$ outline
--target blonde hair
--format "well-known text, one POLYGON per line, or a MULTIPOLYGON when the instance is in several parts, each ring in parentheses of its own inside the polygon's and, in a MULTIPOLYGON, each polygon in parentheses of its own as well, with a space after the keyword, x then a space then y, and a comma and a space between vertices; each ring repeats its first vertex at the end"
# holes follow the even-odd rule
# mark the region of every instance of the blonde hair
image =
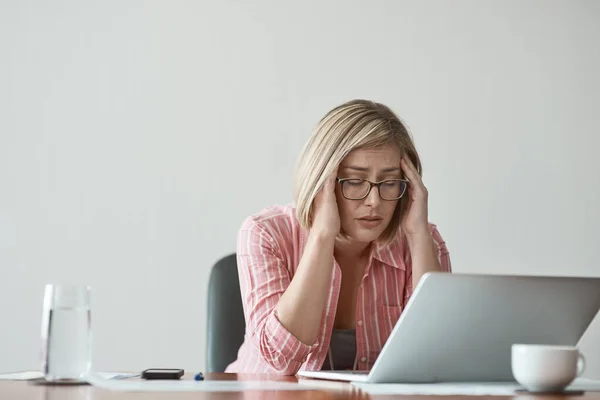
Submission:
MULTIPOLYGON (((303 228, 311 229, 314 199, 326 180, 334 170, 351 151, 361 148, 381 148, 391 143, 396 145, 402 156, 407 155, 422 175, 422 166, 411 136, 406 127, 390 108, 382 104, 366 100, 357 99, 342 104, 329 111, 319 122, 301 152, 296 167, 294 190, 294 196, 296 204, 296 217, 303 228)), ((406 193, 398 203, 390 223, 379 239, 384 242, 390 242, 398 232, 408 199, 406 193)))

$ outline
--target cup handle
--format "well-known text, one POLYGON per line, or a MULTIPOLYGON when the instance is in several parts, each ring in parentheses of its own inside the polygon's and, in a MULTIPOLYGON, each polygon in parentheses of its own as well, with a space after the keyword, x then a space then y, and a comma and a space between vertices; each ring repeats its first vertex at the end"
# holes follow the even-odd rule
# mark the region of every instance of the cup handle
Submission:
POLYGON ((579 376, 585 371, 586 361, 585 363, 585 358, 582 353, 579 353, 577 364, 577 376, 579 376))

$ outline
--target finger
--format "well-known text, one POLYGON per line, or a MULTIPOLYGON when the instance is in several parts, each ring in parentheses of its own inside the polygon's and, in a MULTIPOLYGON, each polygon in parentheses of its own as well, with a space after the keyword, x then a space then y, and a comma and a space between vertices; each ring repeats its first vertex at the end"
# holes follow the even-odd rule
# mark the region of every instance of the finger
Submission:
POLYGON ((410 195, 404 207, 406 211, 403 216, 402 222, 404 222, 409 214, 409 210, 410 210, 413 203, 414 202, 410 195))
POLYGON ((415 174, 419 175, 420 176, 419 172, 411 159, 411 158, 405 155, 403 158, 405 162, 411 170, 413 170, 415 174))
POLYGON ((402 157, 401 162, 401 166, 407 177, 411 181, 417 182, 417 181, 421 179, 416 169, 409 158, 407 157, 402 157))
POLYGON ((401 161, 401 166, 407 177, 411 183, 411 185, 408 185, 422 190, 425 190, 425 187, 422 181, 421 177, 409 158, 404 156, 401 161))
POLYGON ((408 185, 407 192, 410 203, 414 199, 415 195, 415 185, 408 185))
POLYGON ((335 167, 331 174, 330 174, 325 182, 324 187, 325 185, 325 191, 329 191, 331 192, 335 191, 335 181, 336 183, 338 168, 340 167, 335 167))

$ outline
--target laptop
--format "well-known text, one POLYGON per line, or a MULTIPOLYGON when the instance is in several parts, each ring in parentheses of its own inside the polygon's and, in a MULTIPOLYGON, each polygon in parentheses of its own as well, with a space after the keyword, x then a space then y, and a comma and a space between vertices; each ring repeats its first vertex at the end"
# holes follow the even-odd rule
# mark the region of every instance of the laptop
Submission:
POLYGON ((511 345, 515 343, 575 346, 600 309, 600 278, 488 275, 449 273, 427 273, 421 279, 370 371, 299 371, 296 376, 321 379, 375 383, 493 382, 514 382, 511 367, 511 345))

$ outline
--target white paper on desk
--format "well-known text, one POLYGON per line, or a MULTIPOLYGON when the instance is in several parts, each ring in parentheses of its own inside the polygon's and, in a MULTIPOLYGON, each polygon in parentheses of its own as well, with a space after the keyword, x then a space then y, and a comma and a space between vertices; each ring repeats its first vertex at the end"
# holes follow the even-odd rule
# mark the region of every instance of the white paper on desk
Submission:
MULTIPOLYGON (((0 380, 33 380, 40 379, 44 376, 42 372, 38 371, 24 371, 18 372, 4 374, 0 374, 0 380)), ((133 377, 141 375, 137 373, 109 372, 97 372, 95 373, 105 379, 123 379, 133 377)))
POLYGON ((515 390, 520 388, 519 384, 504 383, 443 383, 421 384, 377 384, 352 382, 352 384, 369 394, 378 395, 398 394, 407 395, 510 395, 514 394, 515 390))
POLYGON ((298 377, 298 385, 304 386, 309 388, 306 390, 314 390, 337 391, 350 392, 360 390, 356 387, 353 387, 346 381, 333 380, 317 379, 298 377))
POLYGON ((216 381, 206 380, 202 381, 184 380, 165 380, 161 381, 127 380, 110 380, 97 377, 89 377, 88 382, 94 386, 109 390, 120 391, 153 392, 151 391, 166 392, 192 391, 209 392, 232 392, 258 390, 263 391, 309 390, 312 388, 308 385, 299 385, 294 382, 270 381, 216 381))
MULTIPOLYGON (((477 382, 479 383, 444 383, 422 384, 373 384, 356 382, 352 382, 352 384, 369 394, 378 395, 391 394, 414 395, 472 395, 476 396, 487 395, 514 395, 516 390, 521 390, 524 388, 517 383, 477 382)), ((600 381, 596 381, 583 378, 577 378, 571 385, 566 388, 566 390, 600 391, 600 381)))
POLYGON ((596 392, 600 391, 600 380, 595 380, 584 378, 578 378, 566 389, 571 390, 580 390, 592 392, 596 392))
POLYGON ((21 372, 17 372, 2 374, 0 374, 0 380, 29 380, 38 379, 44 376, 43 375, 42 373, 38 371, 23 371, 21 372))

